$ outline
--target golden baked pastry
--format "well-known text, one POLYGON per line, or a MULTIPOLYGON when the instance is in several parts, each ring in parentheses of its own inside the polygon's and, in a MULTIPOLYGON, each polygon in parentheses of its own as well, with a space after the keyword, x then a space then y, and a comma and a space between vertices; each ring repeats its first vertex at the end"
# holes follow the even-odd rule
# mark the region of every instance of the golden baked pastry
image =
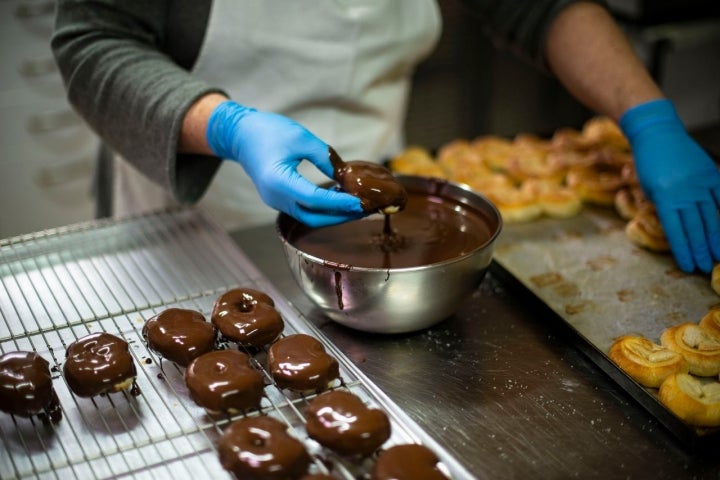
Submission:
POLYGON ((517 223, 526 222, 537 219, 542 213, 542 209, 532 194, 517 188, 510 188, 502 189, 498 188, 488 192, 484 195, 498 208, 504 223, 517 223))
POLYGON ((661 344, 669 349, 679 353, 687 360, 689 373, 701 376, 717 376, 720 372, 720 336, 714 334, 710 331, 696 324, 690 323, 684 323, 666 329, 661 336, 661 344))
POLYGON ((628 140, 624 135, 616 122, 610 118, 605 116, 596 116, 588 120, 583 126, 581 134, 583 144, 588 148, 608 147, 622 151, 628 151, 631 147, 628 140))
POLYGON ((720 296, 720 262, 713 267, 711 274, 711 286, 714 291, 720 296))
POLYGON ((616 192, 623 187, 625 183, 621 175, 621 166, 608 163, 598 162, 588 166, 579 165, 569 168, 566 178, 567 185, 575 190, 583 201, 602 206, 612 207, 614 203, 616 192))
POLYGON ((515 186, 511 179, 505 174, 496 172, 491 172, 489 173, 483 173, 475 175, 464 182, 474 190, 484 195, 488 195, 493 192, 499 190, 501 191, 515 188, 515 186))
POLYGON ((481 155, 486 166, 493 170, 500 171, 506 171, 508 159, 513 149, 512 141, 502 137, 493 135, 487 135, 476 138, 472 143, 474 147, 481 155))
POLYGON ((639 206, 637 213, 627 224, 625 228, 625 232, 628 238, 635 244, 651 251, 663 253, 670 251, 670 246, 666 238, 655 209, 654 205, 648 202, 639 206))
POLYGON ((641 188, 637 186, 626 186, 617 191, 614 200, 614 206, 617 213, 622 219, 630 221, 637 215, 640 208, 642 206, 649 203, 641 188))
POLYGON ((436 163, 433 157, 427 149, 417 146, 409 146, 399 154, 392 158, 389 163, 390 169, 397 173, 408 175, 416 175, 440 178, 446 178, 446 173, 440 165, 436 163))
POLYGON ((705 427, 715 427, 720 426, 720 384, 716 381, 705 381, 684 373, 679 373, 668 377, 661 385, 659 391, 659 400, 676 415, 691 425, 705 427))
POLYGON ((521 190, 528 192, 534 196, 543 213, 551 217, 558 218, 568 218, 577 215, 582 209, 582 201, 575 191, 562 185, 554 180, 546 178, 531 178, 522 183, 521 190))
POLYGON ((707 314, 699 321, 699 326, 709 331, 715 335, 720 336, 720 307, 716 307, 709 310, 707 314))
POLYGON ((646 338, 638 335, 626 335, 616 339, 609 351, 609 357, 612 361, 632 378, 645 387, 658 388, 668 376, 678 373, 688 373, 688 364, 684 357, 679 353, 657 344, 646 338))

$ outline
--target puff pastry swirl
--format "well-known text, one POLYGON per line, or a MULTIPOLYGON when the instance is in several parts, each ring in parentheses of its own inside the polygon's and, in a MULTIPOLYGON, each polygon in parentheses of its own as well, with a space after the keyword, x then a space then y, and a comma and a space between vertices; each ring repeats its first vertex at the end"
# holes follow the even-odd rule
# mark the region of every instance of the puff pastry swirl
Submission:
POLYGON ((688 364, 684 357, 679 353, 657 344, 646 338, 638 335, 627 335, 617 338, 609 350, 609 357, 613 361, 632 378, 645 387, 658 388, 667 377, 676 373, 688 373, 688 364))

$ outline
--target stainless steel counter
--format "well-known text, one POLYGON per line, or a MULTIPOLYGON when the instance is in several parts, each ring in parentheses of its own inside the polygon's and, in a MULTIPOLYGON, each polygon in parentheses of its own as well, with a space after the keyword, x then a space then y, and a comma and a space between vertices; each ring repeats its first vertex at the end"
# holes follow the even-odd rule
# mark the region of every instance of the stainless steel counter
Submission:
POLYGON ((296 286, 288 270, 273 225, 232 232, 232 237, 285 297, 339 347, 386 394, 479 478, 505 479, 510 478, 656 478, 661 479, 720 478, 720 455, 692 450, 682 444, 607 375, 595 366, 575 345, 569 331, 550 312, 513 287, 492 269, 477 292, 459 308, 457 314, 427 331, 397 336, 368 335, 342 327, 323 316, 296 286))

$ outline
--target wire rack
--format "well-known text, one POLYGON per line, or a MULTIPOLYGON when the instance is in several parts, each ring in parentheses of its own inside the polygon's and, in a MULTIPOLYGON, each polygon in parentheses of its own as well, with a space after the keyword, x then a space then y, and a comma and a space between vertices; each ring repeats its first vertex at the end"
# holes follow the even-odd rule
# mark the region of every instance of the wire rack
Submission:
MULTIPOLYGON (((239 417, 212 418, 190 399, 183 378, 184 370, 148 351, 140 333, 145 320, 169 307, 192 308, 208 316, 217 297, 232 287, 249 286, 269 293, 286 323, 284 334, 307 333, 319 339, 340 364, 341 380, 334 388, 346 388, 361 397, 368 405, 384 409, 390 418, 393 432, 385 447, 401 443, 422 443, 436 451, 449 475, 455 479, 473 478, 465 469, 362 374, 342 352, 296 310, 219 227, 197 209, 179 209, 116 221, 94 221, 0 241, 0 353, 27 349, 37 352, 52 364, 53 384, 60 400, 63 417, 57 425, 34 418, 20 418, 0 412, 0 478, 186 478, 199 474, 216 478, 228 478, 221 466, 215 446, 226 424, 239 417), (75 397, 60 373, 67 346, 80 337, 99 331, 111 332, 128 342, 136 365, 139 397, 123 392, 88 399, 75 397)), ((268 414, 285 422, 291 433, 303 441, 313 457, 311 472, 330 473, 337 478, 354 479, 367 475, 372 459, 361 461, 336 456, 307 437, 304 426, 303 409, 312 396, 293 394, 275 387, 265 368, 265 352, 252 353, 253 364, 265 374, 267 385, 260 409, 246 415, 268 414)))

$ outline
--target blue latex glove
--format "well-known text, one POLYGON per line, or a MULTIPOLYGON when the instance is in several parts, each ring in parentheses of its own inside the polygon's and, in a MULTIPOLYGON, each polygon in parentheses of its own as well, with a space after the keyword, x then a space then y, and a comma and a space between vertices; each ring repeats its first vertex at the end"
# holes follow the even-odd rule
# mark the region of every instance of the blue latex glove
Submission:
POLYGON ((329 159, 329 147, 305 128, 287 117, 246 107, 232 101, 226 101, 217 106, 209 118, 206 136, 209 146, 217 156, 238 161, 252 180, 264 202, 272 208, 279 210, 312 227, 331 225, 359 218, 364 215, 359 198, 349 194, 316 186, 298 173, 297 168, 301 161, 308 160, 331 179, 334 170, 329 159))
POLYGON ((682 271, 691 272, 698 268, 704 272, 710 272, 715 260, 720 260, 720 221, 718 210, 720 203, 720 172, 710 157, 688 134, 671 103, 665 99, 646 102, 634 107, 625 112, 620 120, 619 125, 631 144, 638 177, 646 196, 655 204, 660 220, 674 256, 682 271))

